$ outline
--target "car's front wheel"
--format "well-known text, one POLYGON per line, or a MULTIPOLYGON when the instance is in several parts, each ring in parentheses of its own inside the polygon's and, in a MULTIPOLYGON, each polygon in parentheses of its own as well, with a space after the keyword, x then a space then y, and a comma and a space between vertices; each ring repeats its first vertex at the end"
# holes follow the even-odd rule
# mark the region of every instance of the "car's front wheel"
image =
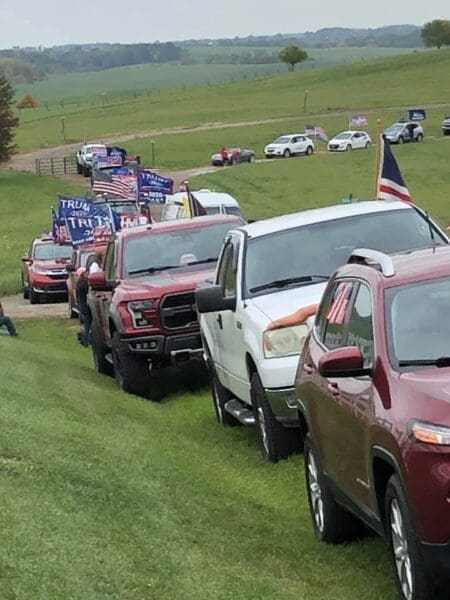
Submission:
POLYGON ((398 144, 402 144, 404 143, 404 139, 403 136, 400 136, 398 139, 398 144))
POLYGON ((310 156, 311 155, 313 154, 314 150, 312 146, 308 146, 306 150, 306 155, 310 156))
POLYGON ((249 163, 253 163, 257 160, 256 159, 255 155, 252 154, 252 156, 251 154, 248 160, 249 163))
POLYGON ((360 521, 344 509, 337 503, 328 487, 316 453, 312 446, 309 433, 304 440, 305 473, 307 492, 311 517, 315 534, 320 541, 332 544, 338 544, 355 538, 364 530, 360 521))
POLYGON ((139 356, 134 356, 126 351, 120 343, 119 333, 117 331, 113 333, 112 346, 112 355, 114 370, 114 375, 119 388, 128 393, 137 395, 146 398, 151 398, 151 386, 152 380, 148 363, 146 359, 139 356))
POLYGON ((25 282, 23 276, 22 277, 22 286, 23 298, 26 300, 30 299, 29 298, 29 287, 25 282))
POLYGON ((351 144, 348 144, 346 148, 347 153, 348 152, 352 151, 352 147, 351 144))
POLYGON ((283 153, 283 157, 286 158, 290 158, 291 154, 290 150, 287 148, 286 148, 283 153))
POLYGON ((252 377, 251 382, 251 394, 256 424, 258 429, 261 450, 264 460, 275 463, 282 459, 286 458, 295 452, 301 450, 301 437, 300 430, 296 428, 287 428, 280 424, 276 419, 270 405, 267 400, 264 388, 259 376, 256 372, 252 377))
POLYGON ((368 149, 372 146, 371 145, 370 141, 367 141, 365 145, 365 148, 368 149))
POLYGON ((416 142, 419 143, 423 141, 423 134, 419 133, 416 139, 416 142))
POLYGON ((102 341, 95 318, 92 322, 90 335, 91 347, 93 356, 94 366, 97 373, 113 376, 113 364, 107 359, 108 349, 102 341))
POLYGON ((403 600, 426 600, 430 598, 447 597, 440 594, 436 588, 437 582, 433 582, 430 575, 425 568, 419 541, 414 531, 407 501, 399 479, 397 475, 393 475, 387 485, 385 499, 386 531, 398 589, 400 596, 403 600))
POLYGON ((230 414, 225 409, 225 404, 232 398, 230 393, 222 386, 216 374, 214 369, 208 366, 210 381, 211 393, 217 422, 221 425, 226 426, 235 426, 240 423, 230 414))
POLYGON ((30 304, 37 304, 40 302, 40 298, 38 293, 35 292, 31 286, 29 286, 29 298, 30 304))

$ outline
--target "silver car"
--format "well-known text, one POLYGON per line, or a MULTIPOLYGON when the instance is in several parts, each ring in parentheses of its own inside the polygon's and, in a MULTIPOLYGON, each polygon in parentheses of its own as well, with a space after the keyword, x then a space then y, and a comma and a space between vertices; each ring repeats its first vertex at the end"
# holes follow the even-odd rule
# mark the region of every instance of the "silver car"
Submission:
POLYGON ((413 121, 407 122, 398 122, 393 124, 384 131, 384 134, 387 141, 392 144, 401 144, 414 141, 417 142, 421 142, 424 137, 424 131, 421 124, 413 121))

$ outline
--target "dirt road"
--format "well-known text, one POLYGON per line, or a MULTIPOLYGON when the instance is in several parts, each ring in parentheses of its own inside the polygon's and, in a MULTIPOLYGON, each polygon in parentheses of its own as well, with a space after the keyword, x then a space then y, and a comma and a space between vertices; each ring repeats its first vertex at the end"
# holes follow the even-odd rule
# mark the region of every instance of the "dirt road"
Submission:
POLYGON ((41 304, 31 305, 28 300, 24 300, 21 294, 9 296, 0 299, 5 313, 15 319, 47 318, 52 317, 67 317, 68 311, 68 305, 64 302, 53 302, 49 304, 41 304))

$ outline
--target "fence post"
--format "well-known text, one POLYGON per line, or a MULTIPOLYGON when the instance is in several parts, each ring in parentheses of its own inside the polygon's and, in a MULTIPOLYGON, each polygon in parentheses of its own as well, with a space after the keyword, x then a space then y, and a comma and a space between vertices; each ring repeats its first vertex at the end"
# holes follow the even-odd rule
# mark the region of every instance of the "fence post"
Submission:
POLYGON ((40 163, 39 159, 35 159, 35 164, 36 174, 40 176, 40 163))
POLYGON ((54 175, 54 165, 53 158, 51 158, 51 174, 54 175))
POLYGON ((64 173, 65 174, 67 174, 66 162, 66 158, 64 155, 63 159, 64 173))

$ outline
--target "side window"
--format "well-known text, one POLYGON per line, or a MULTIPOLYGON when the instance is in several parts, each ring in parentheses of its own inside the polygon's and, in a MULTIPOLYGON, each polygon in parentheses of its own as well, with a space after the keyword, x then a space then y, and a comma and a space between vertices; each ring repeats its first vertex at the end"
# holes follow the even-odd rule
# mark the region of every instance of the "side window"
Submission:
POLYGON ((111 280, 115 279, 115 256, 116 244, 115 240, 110 242, 107 249, 103 267, 107 280, 111 280))
POLYGON ((364 368, 372 367, 374 362, 374 347, 373 324, 373 310, 371 294, 369 288, 362 283, 359 287, 350 315, 347 340, 346 344, 350 346, 357 346, 363 354, 364 358, 364 368))
POLYGON ((291 139, 291 143, 298 143, 300 141, 298 137, 294 137, 291 139))
POLYGON ((236 289, 237 277, 235 266, 237 255, 237 245, 230 240, 225 247, 218 273, 217 284, 221 286, 223 290, 224 298, 236 296, 236 289))
POLYGON ((325 346, 330 350, 340 347, 343 343, 350 302, 354 288, 354 282, 348 281, 342 281, 337 283, 329 300, 328 306, 324 307, 324 312, 322 316, 323 322, 323 326, 321 338, 325 346))

